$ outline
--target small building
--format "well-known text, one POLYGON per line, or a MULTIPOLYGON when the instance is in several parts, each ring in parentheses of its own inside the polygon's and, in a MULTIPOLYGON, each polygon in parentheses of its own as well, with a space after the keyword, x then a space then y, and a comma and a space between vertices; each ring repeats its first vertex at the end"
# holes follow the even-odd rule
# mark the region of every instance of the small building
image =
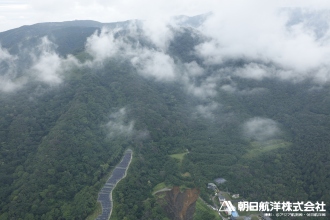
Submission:
POLYGON ((234 194, 233 193, 232 198, 239 198, 239 194, 234 194))
POLYGON ((220 184, 226 183, 225 182, 227 181, 223 178, 217 178, 213 181, 217 182, 215 183, 219 185, 220 184))
POLYGON ((209 189, 216 190, 217 188, 215 184, 213 183, 208 183, 207 189, 208 188, 209 189))

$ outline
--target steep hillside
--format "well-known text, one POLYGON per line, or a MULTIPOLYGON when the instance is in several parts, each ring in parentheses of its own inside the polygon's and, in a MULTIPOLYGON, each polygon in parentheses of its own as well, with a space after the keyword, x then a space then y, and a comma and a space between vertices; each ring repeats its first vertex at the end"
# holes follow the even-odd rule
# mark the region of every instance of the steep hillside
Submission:
POLYGON ((199 196, 199 190, 195 189, 188 189, 183 192, 180 192, 180 188, 178 187, 173 187, 171 191, 169 191, 165 192, 165 198, 166 204, 164 208, 168 214, 170 218, 170 219, 181 220, 186 220, 193 219, 193 214, 194 216, 196 202, 199 196))
POLYGON ((198 188, 203 199, 209 201, 206 185, 218 177, 224 177, 227 181, 222 188, 239 194, 251 201, 323 201, 330 205, 330 168, 329 128, 330 89, 328 80, 319 81, 320 75, 299 74, 277 60, 255 58, 244 54, 236 57, 232 54, 219 58, 226 50, 225 46, 205 35, 198 28, 207 18, 198 17, 180 17, 180 22, 165 25, 156 29, 140 21, 105 24, 89 21, 35 24, 0 33, 0 150, 0 219, 84 219, 95 209, 97 193, 104 183, 104 179, 121 157, 126 148, 132 148, 135 154, 127 177, 120 182, 113 193, 114 202, 113 219, 164 219, 167 215, 151 193, 157 184, 184 186, 188 188, 198 188), (176 159, 172 154, 182 154, 180 160, 176 159))

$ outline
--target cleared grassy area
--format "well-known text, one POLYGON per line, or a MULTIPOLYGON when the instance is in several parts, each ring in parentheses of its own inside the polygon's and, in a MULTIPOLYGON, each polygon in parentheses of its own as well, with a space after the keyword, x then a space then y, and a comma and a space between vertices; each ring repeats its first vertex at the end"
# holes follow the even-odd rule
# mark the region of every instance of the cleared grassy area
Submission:
POLYGON ((158 184, 153 188, 153 193, 155 193, 155 192, 164 188, 166 188, 166 186, 164 182, 162 182, 158 184))
POLYGON ((231 199, 232 201, 232 198, 227 192, 221 191, 222 196, 224 196, 226 200, 230 201, 231 199))
POLYGON ((184 152, 186 153, 173 154, 169 156, 173 158, 176 159, 181 163, 184 157, 188 152, 184 152))
POLYGON ((251 159, 256 157, 262 154, 276 149, 289 147, 291 144, 291 142, 288 142, 283 140, 279 140, 275 139, 277 140, 273 140, 262 142, 251 142, 249 151, 244 155, 245 158, 249 158, 251 159))
POLYGON ((188 172, 181 174, 183 177, 190 177, 192 175, 188 172))
POLYGON ((209 207, 199 198, 198 199, 196 202, 196 210, 194 216, 194 220, 202 220, 206 219, 211 220, 222 220, 217 212, 209 207))

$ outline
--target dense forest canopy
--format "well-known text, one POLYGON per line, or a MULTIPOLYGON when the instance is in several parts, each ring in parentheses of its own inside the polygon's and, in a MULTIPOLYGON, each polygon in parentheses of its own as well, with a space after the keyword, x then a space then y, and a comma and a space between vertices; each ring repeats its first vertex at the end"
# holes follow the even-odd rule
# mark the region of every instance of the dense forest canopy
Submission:
MULTIPOLYGON (((200 188, 202 198, 206 199, 206 184, 218 177, 224 177, 227 181, 222 187, 229 191, 238 193, 252 201, 323 201, 330 205, 330 100, 328 60, 318 53, 319 59, 307 62, 309 55, 295 54, 301 58, 290 57, 290 52, 296 52, 295 45, 288 45, 294 40, 299 28, 311 28, 294 12, 295 17, 285 24, 286 33, 290 38, 283 42, 287 47, 282 54, 273 48, 284 45, 267 46, 266 53, 259 45, 254 49, 244 45, 239 45, 243 51, 237 50, 226 34, 223 41, 210 28, 214 18, 211 14, 193 17, 179 17, 171 23, 155 29, 140 21, 105 24, 89 21, 38 24, 19 28, 0 33, 0 187, 0 219, 84 219, 95 210, 97 194, 109 172, 117 164, 128 147, 134 150, 134 157, 127 177, 119 184, 114 193, 115 207, 112 214, 114 219, 166 219, 166 215, 152 195, 153 188, 159 183, 200 188), (179 161, 169 155, 185 152, 185 156, 179 161)), ((316 51, 321 43, 328 48, 321 32, 316 31, 315 41, 306 40, 316 51)), ((232 31, 226 25, 223 30, 232 31)), ((241 42, 242 35, 235 40, 241 42)))

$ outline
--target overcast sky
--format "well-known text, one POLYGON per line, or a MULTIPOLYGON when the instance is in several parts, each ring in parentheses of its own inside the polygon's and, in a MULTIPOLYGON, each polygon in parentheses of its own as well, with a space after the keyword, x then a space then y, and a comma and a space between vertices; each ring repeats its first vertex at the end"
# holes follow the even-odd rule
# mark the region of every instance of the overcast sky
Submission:
POLYGON ((23 25, 29 25, 42 22, 77 20, 94 20, 102 22, 110 22, 134 19, 143 19, 145 20, 158 18, 165 19, 174 15, 187 15, 189 16, 204 13, 211 11, 216 12, 230 11, 236 8, 242 8, 245 10, 252 10, 257 13, 262 11, 266 8, 293 7, 303 7, 324 9, 329 8, 330 4, 328 0, 311 0, 307 1, 301 0, 270 0, 266 1, 256 0, 232 0, 228 1, 214 0, 141 0, 77 0, 73 1, 61 0, 0 0, 0 32, 19 27, 23 25))

